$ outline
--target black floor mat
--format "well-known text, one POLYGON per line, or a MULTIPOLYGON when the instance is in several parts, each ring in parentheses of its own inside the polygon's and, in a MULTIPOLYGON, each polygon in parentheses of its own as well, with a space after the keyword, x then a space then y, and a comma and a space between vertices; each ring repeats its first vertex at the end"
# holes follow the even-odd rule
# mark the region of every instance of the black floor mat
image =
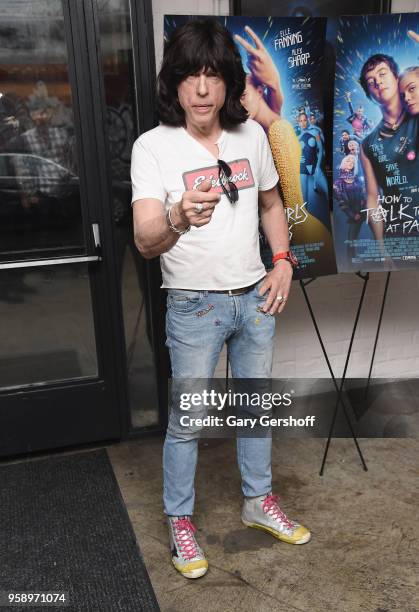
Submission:
MULTIPOLYGON (((65 592, 69 594, 69 604, 62 610, 87 611, 154 611, 159 609, 115 476, 106 451, 101 450, 8 465, 0 467, 0 591, 65 592)), ((48 610, 57 607, 33 606, 9 607, 10 610, 48 610)))

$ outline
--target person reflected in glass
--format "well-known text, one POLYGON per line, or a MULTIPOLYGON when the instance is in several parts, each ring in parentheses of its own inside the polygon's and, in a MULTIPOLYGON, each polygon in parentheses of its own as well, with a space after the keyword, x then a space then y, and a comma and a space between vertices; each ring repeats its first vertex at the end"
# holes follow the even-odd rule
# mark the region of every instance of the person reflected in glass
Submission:
MULTIPOLYGON (((13 143, 15 175, 20 186, 21 206, 31 214, 31 228, 32 236, 37 233, 36 240, 39 246, 45 246, 51 238, 48 230, 52 227, 64 229, 79 223, 79 214, 80 208, 78 180, 73 171, 75 169, 74 138, 72 131, 65 127, 51 125, 55 103, 50 98, 42 96, 31 96, 27 103, 33 126, 18 136, 13 143)), ((81 229, 70 229, 74 240, 81 229)))
POLYGON ((0 93, 0 152, 5 152, 9 150, 9 142, 18 136, 19 122, 16 116, 15 106, 12 100, 6 95, 0 93))
MULTIPOLYGON (((13 250, 16 244, 15 237, 15 228, 25 215, 20 205, 20 201, 16 201, 12 186, 12 179, 10 175, 10 159, 13 148, 12 144, 18 135, 21 128, 30 122, 29 116, 21 99, 15 95, 6 92, 0 94, 0 199, 1 203, 0 214, 0 242, 3 251, 13 250)), ((4 269, 0 277, 0 301, 12 304, 22 303, 27 294, 37 293, 35 289, 24 282, 25 271, 21 269, 4 269)))

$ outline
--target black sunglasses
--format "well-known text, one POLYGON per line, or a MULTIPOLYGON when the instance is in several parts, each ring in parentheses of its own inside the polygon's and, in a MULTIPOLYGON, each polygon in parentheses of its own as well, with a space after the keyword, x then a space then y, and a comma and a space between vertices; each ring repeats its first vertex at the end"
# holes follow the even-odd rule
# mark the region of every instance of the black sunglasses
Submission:
POLYGON ((232 171, 230 167, 227 163, 220 159, 218 159, 219 176, 222 189, 224 193, 232 204, 237 202, 239 198, 238 189, 236 185, 231 181, 229 180, 232 174, 232 171), (227 190, 226 185, 229 185, 227 190))

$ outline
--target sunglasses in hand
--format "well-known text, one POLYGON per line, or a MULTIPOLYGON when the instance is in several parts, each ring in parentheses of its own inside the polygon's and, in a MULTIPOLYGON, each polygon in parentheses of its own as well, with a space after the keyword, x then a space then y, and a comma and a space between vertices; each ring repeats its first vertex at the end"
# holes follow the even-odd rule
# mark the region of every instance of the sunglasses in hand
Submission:
POLYGON ((225 161, 219 159, 217 160, 219 171, 219 176, 222 189, 224 193, 232 204, 237 202, 239 198, 238 189, 236 185, 231 181, 229 180, 232 174, 232 171, 230 167, 225 161))

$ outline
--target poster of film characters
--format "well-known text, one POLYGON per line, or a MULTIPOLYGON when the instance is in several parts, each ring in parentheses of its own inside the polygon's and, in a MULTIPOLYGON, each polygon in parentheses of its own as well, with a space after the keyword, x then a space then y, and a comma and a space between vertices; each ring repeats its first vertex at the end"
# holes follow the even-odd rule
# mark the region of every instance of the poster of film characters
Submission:
POLYGON ((337 55, 335 89, 333 146, 333 211, 335 250, 339 271, 347 272, 361 270, 391 270, 408 268, 419 264, 419 197, 418 193, 419 173, 418 149, 419 94, 419 14, 394 14, 340 18, 337 39, 337 55))
MULTIPOLYGON (((336 273, 336 268, 332 237, 327 183, 324 166, 325 157, 323 128, 322 73, 326 21, 322 18, 295 18, 247 17, 219 17, 220 22, 231 32, 241 55, 246 76, 246 87, 242 101, 251 118, 260 123, 266 132, 280 179, 281 194, 287 214, 292 248, 299 261, 299 267, 294 274, 297 279, 336 273)), ((194 17, 178 16, 165 16, 165 39, 170 36, 174 29, 194 17)), ((261 232, 261 254, 266 268, 271 267, 271 253, 265 238, 261 232)))

